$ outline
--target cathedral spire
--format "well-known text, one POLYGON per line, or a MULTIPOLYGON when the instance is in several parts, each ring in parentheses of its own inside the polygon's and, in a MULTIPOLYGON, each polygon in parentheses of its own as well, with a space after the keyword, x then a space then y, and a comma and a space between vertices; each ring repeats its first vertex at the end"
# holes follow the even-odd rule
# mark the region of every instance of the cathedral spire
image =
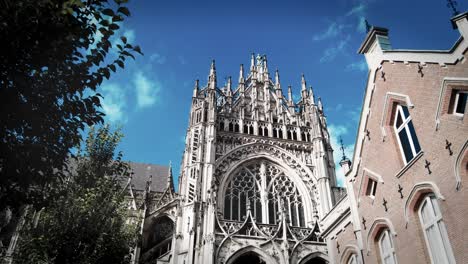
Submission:
POLYGON ((251 62, 250 71, 251 73, 255 71, 255 56, 253 52, 251 55, 251 62))
POLYGON ((199 89, 199 80, 197 80, 199 79, 195 80, 195 83, 193 91, 193 97, 197 97, 199 89))
POLYGON ((172 167, 172 163, 170 160, 169 165, 167 181, 167 188, 170 188, 171 192, 174 192, 173 178, 172 167))
POLYGON ((263 61, 264 73, 265 77, 264 78, 265 82, 268 81, 269 77, 269 73, 267 63, 267 56, 265 55, 263 55, 263 61))
POLYGON ((277 97, 280 99, 282 98, 282 91, 280 83, 279 71, 280 70, 276 69, 275 74, 275 89, 277 97))
POLYGON ((323 111, 323 107, 322 102, 320 97, 318 97, 318 108, 322 113, 323 111))
POLYGON ((289 106, 293 105, 292 90, 292 88, 290 84, 288 87, 288 104, 289 106))
POLYGON ((230 97, 232 96, 232 80, 231 76, 228 77, 227 90, 227 96, 230 97))
POLYGON ((301 79, 301 91, 302 101, 304 104, 307 97, 307 90, 305 77, 303 72, 302 74, 301 79))
POLYGON ((216 89, 216 75, 215 60, 212 60, 210 69, 209 80, 209 85, 208 83, 209 88, 214 89, 212 90, 216 89))
POLYGON ((301 91, 306 91, 306 82, 304 73, 302 73, 301 80, 301 85, 302 87, 301 86, 301 91))
POLYGON ((315 105, 315 99, 312 86, 310 86, 309 89, 309 94, 308 92, 310 103, 311 105, 315 105))
POLYGON ((239 80, 239 84, 242 83, 244 83, 244 68, 243 64, 240 64, 239 80))

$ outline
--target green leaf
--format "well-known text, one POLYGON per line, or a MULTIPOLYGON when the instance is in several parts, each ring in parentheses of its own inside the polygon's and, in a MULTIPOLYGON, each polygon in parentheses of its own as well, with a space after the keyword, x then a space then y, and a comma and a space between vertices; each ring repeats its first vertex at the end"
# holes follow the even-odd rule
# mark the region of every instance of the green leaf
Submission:
POLYGON ((111 24, 110 24, 109 28, 112 30, 118 30, 120 28, 117 24, 113 23, 111 24))
POLYGON ((124 69, 124 65, 123 61, 119 60, 116 61, 116 62, 120 68, 121 67, 123 69, 124 69))
POLYGON ((138 53, 142 55, 144 54, 142 53, 140 47, 138 45, 134 47, 133 50, 138 53))
POLYGON ((107 16, 114 16, 114 14, 115 14, 113 10, 109 8, 102 10, 102 13, 107 16))
POLYGON ((122 6, 118 8, 117 12, 121 13, 127 16, 127 17, 130 16, 130 12, 127 7, 124 7, 122 6))
POLYGON ((127 42, 127 38, 125 36, 121 36, 121 39, 124 44, 128 43, 127 42))

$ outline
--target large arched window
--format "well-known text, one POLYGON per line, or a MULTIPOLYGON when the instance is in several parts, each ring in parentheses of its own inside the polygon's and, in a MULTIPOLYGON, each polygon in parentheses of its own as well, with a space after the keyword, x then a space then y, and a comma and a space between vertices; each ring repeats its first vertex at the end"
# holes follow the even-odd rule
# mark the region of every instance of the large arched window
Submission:
POLYGON ((300 226, 305 227, 305 221, 303 199, 294 183, 281 167, 265 159, 261 159, 241 165, 234 171, 228 183, 224 193, 224 218, 230 220, 243 221, 247 213, 247 207, 249 206, 252 213, 257 222, 267 224, 277 224, 281 208, 284 208, 285 212, 289 219, 289 223, 293 226, 300 226))
POLYGON ((382 261, 382 263, 389 264, 395 264, 397 263, 395 255, 395 251, 393 242, 391 236, 390 231, 387 229, 382 232, 382 233, 379 238, 378 242, 380 250, 380 254, 382 261))
POLYGON ((447 264, 455 262, 445 226, 438 203, 433 195, 428 195, 423 200, 419 208, 419 215, 426 242, 431 258, 432 263, 442 263, 447 264))

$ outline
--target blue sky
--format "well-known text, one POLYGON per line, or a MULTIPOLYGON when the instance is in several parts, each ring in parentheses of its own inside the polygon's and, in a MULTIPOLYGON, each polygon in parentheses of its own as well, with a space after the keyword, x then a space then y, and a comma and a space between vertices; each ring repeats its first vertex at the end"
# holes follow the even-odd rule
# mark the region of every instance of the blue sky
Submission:
MULTIPOLYGON (((100 91, 104 96, 103 109, 107 115, 106 120, 115 126, 122 126, 125 137, 120 146, 126 160, 165 165, 172 161, 175 176, 179 176, 179 167, 183 152, 193 85, 198 78, 203 86, 206 82, 211 59, 216 59, 218 85, 222 86, 229 75, 238 80, 239 64, 249 65, 251 52, 267 54, 270 71, 279 69, 282 86, 292 85, 294 94, 299 96, 301 72, 305 74, 308 85, 312 85, 316 96, 322 97, 327 117, 337 161, 340 155, 336 140, 341 136, 346 145, 348 156, 352 154, 367 74, 367 67, 362 56, 356 53, 365 36, 364 17, 373 25, 389 28, 392 48, 411 49, 449 49, 459 37, 458 31, 452 29, 450 22, 451 12, 446 6, 446 0, 386 1, 382 0, 278 1, 179 1, 141 1, 131 1, 129 7, 132 15, 121 28, 120 33, 126 36, 131 42, 140 46, 145 55, 127 63, 125 69, 120 71, 103 84, 100 91)), ((468 3, 460 1, 458 7, 462 12, 468 9, 468 3)))

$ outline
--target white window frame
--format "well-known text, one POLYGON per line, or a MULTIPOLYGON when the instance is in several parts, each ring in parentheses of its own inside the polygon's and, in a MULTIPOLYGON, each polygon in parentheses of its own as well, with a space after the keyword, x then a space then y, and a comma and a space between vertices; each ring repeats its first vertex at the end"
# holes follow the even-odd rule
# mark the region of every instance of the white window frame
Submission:
POLYGON ((382 263, 386 264, 386 258, 390 257, 391 262, 389 263, 398 264, 395 253, 395 249, 392 237, 390 232, 389 229, 385 229, 381 234, 378 240, 378 241, 380 252, 381 259, 382 263), (384 252, 384 246, 383 248, 384 238, 387 238, 390 245, 390 247, 388 250, 388 252, 384 252))
POLYGON ((443 219, 441 213, 441 211, 435 196, 433 195, 427 195, 424 199, 419 207, 418 212, 420 221, 423 231, 425 239, 427 251, 429 252, 431 263, 436 264, 445 264, 443 263, 435 263, 433 257, 434 252, 432 252, 431 247, 431 242, 434 243, 434 242, 429 240, 427 233, 427 230, 431 227, 435 228, 438 236, 437 239, 440 239, 439 243, 443 244, 443 249, 438 247, 437 250, 443 250, 441 254, 445 255, 448 264, 454 264, 456 263, 450 243, 443 219), (427 219, 429 223, 424 223, 422 217, 422 210, 425 204, 429 204, 425 207, 431 210, 432 219, 427 219))
MULTIPOLYGON (((465 112, 464 113, 457 113, 456 110, 458 105, 459 99, 459 95, 463 93, 466 94, 468 94, 468 91, 462 90, 456 90, 455 93, 455 97, 454 101, 452 114, 458 116, 463 117, 465 112)), ((465 111, 466 111, 466 105, 464 110, 465 111)))
MULTIPOLYGON (((412 136, 409 128, 409 124, 412 120, 412 118, 410 114, 406 118, 402 107, 403 106, 398 104, 396 107, 395 115, 393 125, 396 135, 395 135, 397 139, 404 164, 408 164, 415 157, 416 157, 419 152, 416 152, 416 150, 412 136), (406 158, 399 134, 399 132, 403 130, 404 128, 409 142, 410 144, 411 151, 413 156, 412 157, 409 161, 406 161, 406 158), (399 116, 401 116, 402 120, 402 124, 398 127, 397 126, 397 121, 399 116)), ((414 123, 413 126, 414 128, 414 123)))
POLYGON ((354 254, 351 254, 346 263, 347 264, 356 264, 360 263, 358 261, 357 254, 353 253, 354 254))
POLYGON ((367 177, 367 184, 365 192, 366 196, 367 196, 373 199, 375 198, 376 191, 377 185, 377 180, 374 179, 370 177, 367 177), (373 184, 371 186, 370 192, 368 193, 367 194, 368 187, 369 189, 369 184, 373 184))

